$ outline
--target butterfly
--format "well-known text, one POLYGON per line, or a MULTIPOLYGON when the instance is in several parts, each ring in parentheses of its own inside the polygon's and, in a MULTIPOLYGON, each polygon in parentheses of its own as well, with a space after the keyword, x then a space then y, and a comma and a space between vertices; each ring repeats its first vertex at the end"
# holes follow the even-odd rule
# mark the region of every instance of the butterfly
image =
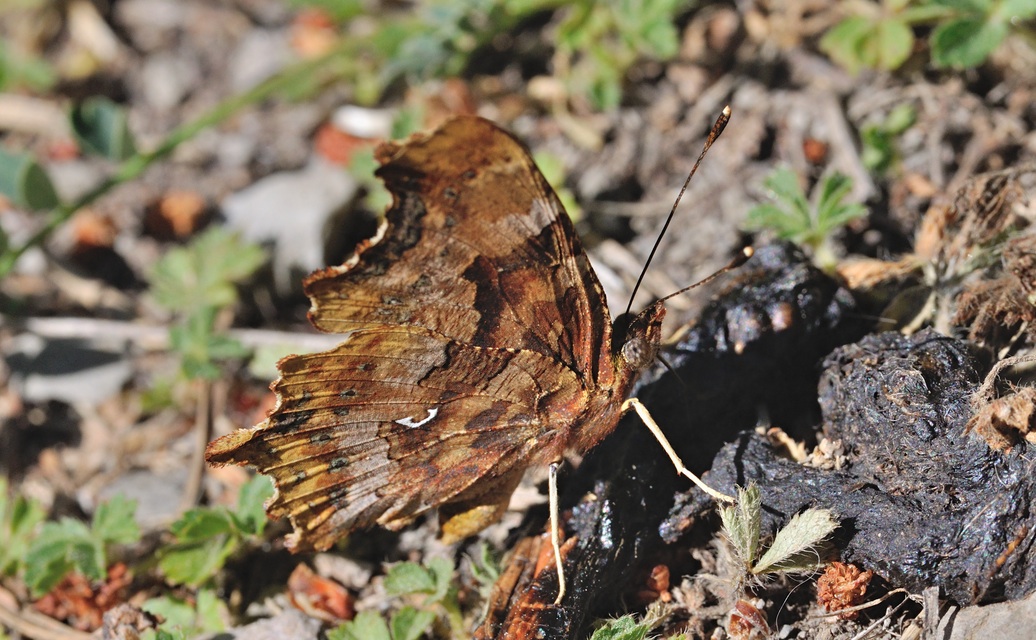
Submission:
POLYGON ((344 264, 314 272, 303 285, 312 303, 309 318, 320 331, 349 334, 337 348, 318 353, 290 356, 279 362, 281 377, 271 386, 279 401, 264 423, 213 440, 205 453, 209 463, 249 465, 272 477, 278 490, 266 507, 271 518, 287 517, 295 528, 286 545, 293 550, 325 549, 350 531, 378 525, 397 530, 436 508, 444 540, 460 540, 499 520, 527 467, 550 464, 554 543, 557 550, 555 465, 568 450, 585 452, 614 430, 623 412, 643 407, 626 399, 639 371, 656 359, 666 309, 661 301, 611 321, 602 287, 562 205, 522 143, 489 120, 457 116, 432 133, 377 148, 378 174, 394 197, 376 237, 362 243, 344 264))

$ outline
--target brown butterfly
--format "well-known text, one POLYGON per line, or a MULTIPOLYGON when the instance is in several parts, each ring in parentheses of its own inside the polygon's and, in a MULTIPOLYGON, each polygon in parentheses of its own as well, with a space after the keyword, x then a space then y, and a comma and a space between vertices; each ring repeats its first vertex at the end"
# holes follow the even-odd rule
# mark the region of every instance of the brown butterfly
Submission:
POLYGON ((212 441, 206 453, 210 463, 251 465, 274 479, 278 492, 266 507, 271 517, 288 517, 295 528, 287 543, 294 550, 327 548, 347 532, 377 524, 396 530, 429 510, 438 509, 444 539, 456 540, 475 533, 499 519, 528 466, 558 462, 566 450, 587 451, 612 431, 631 404, 625 401, 638 372, 657 357, 665 308, 660 300, 635 317, 625 313, 611 323, 603 291, 566 213, 524 146, 511 135, 481 117, 458 117, 431 134, 378 147, 379 175, 395 198, 376 237, 360 245, 348 262, 312 274, 304 283, 312 304, 309 317, 318 330, 349 334, 343 343, 331 351, 285 358, 279 364, 281 378, 271 386, 280 402, 265 422, 212 441))

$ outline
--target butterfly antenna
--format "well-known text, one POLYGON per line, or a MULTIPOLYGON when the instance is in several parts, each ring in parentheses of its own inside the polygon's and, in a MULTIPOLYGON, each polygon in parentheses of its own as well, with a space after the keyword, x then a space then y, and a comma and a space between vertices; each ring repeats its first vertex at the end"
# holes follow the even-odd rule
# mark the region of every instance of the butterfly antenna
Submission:
POLYGON ((663 302, 698 287, 710 282, 722 275, 741 266, 751 258, 754 254, 754 249, 751 245, 742 249, 740 253, 725 266, 700 281, 661 298, 656 302, 663 302))
POLYGON ((659 247, 662 239, 675 215, 676 210, 693 176, 710 148, 723 131, 729 120, 731 114, 731 110, 728 104, 723 110, 713 126, 706 140, 699 156, 683 185, 652 248, 630 296, 626 312, 630 313, 634 299, 645 276, 653 258, 659 247))
MULTIPOLYGON (((670 373, 674 375, 679 384, 682 386, 685 392, 690 392, 690 388, 682 378, 671 363, 660 353, 655 355, 655 357, 670 373)), ((687 395, 686 393, 681 396, 686 399, 687 395)))

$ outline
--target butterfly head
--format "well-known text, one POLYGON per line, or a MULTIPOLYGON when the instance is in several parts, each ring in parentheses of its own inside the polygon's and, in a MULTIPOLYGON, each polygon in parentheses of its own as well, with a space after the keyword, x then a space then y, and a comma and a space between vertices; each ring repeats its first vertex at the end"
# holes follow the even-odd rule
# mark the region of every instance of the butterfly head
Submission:
POLYGON ((648 366, 657 356, 662 335, 662 323, 666 310, 664 304, 660 301, 649 306, 638 314, 625 313, 617 317, 613 324, 613 344, 619 345, 617 356, 627 368, 638 371, 648 366))

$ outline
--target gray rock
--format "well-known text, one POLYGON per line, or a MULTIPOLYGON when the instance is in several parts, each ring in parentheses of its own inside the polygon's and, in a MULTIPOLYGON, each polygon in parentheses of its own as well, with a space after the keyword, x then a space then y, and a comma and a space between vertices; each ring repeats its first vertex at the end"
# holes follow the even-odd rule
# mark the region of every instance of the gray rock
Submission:
POLYGON ((56 400, 71 404, 83 403, 95 404, 118 392, 133 374, 131 364, 122 351, 78 340, 60 339, 51 340, 32 334, 23 334, 15 338, 13 348, 7 358, 7 364, 10 369, 12 388, 29 402, 56 400))
POLYGON ((80 159, 74 159, 65 161, 47 163, 46 170, 59 196, 63 202, 74 201, 99 185, 106 177, 104 165, 95 161, 80 159))
POLYGON ((118 494, 137 501, 136 520, 144 530, 167 526, 180 514, 180 507, 187 478, 187 469, 178 469, 168 473, 158 474, 145 470, 136 470, 120 475, 97 493, 97 503, 109 501, 118 494))
POLYGON ((220 205, 229 226, 240 231, 246 240, 273 245, 273 263, 275 284, 281 292, 289 291, 300 272, 307 273, 323 266, 326 231, 335 216, 349 208, 359 190, 357 181, 343 169, 315 157, 301 170, 273 174, 225 198, 220 205))
POLYGON ((187 4, 178 0, 122 0, 114 5, 116 23, 123 27, 123 32, 131 36, 136 47, 145 51, 151 51, 170 46, 175 39, 176 33, 185 23, 188 9, 187 4))
POLYGON ((299 640, 318 640, 322 624, 320 620, 309 617, 296 609, 289 608, 270 618, 262 619, 250 624, 214 634, 207 634, 197 639, 218 640, 280 640, 284 639, 299 640))
POLYGON ((193 57, 182 53, 158 52, 146 58, 141 78, 144 97, 151 106, 160 110, 167 110, 181 103, 200 79, 201 72, 197 62, 193 57))
POLYGON ((291 51, 287 33, 283 31, 274 31, 255 29, 244 37, 231 57, 229 67, 232 88, 234 92, 244 92, 279 72, 291 58, 291 51))
POLYGON ((1033 638, 1036 627, 1036 594, 1031 594, 1023 599, 984 606, 971 606, 960 609, 957 613, 946 616, 940 626, 939 632, 935 637, 951 640, 971 640, 981 638, 995 638, 999 640, 1028 640, 1033 638))

